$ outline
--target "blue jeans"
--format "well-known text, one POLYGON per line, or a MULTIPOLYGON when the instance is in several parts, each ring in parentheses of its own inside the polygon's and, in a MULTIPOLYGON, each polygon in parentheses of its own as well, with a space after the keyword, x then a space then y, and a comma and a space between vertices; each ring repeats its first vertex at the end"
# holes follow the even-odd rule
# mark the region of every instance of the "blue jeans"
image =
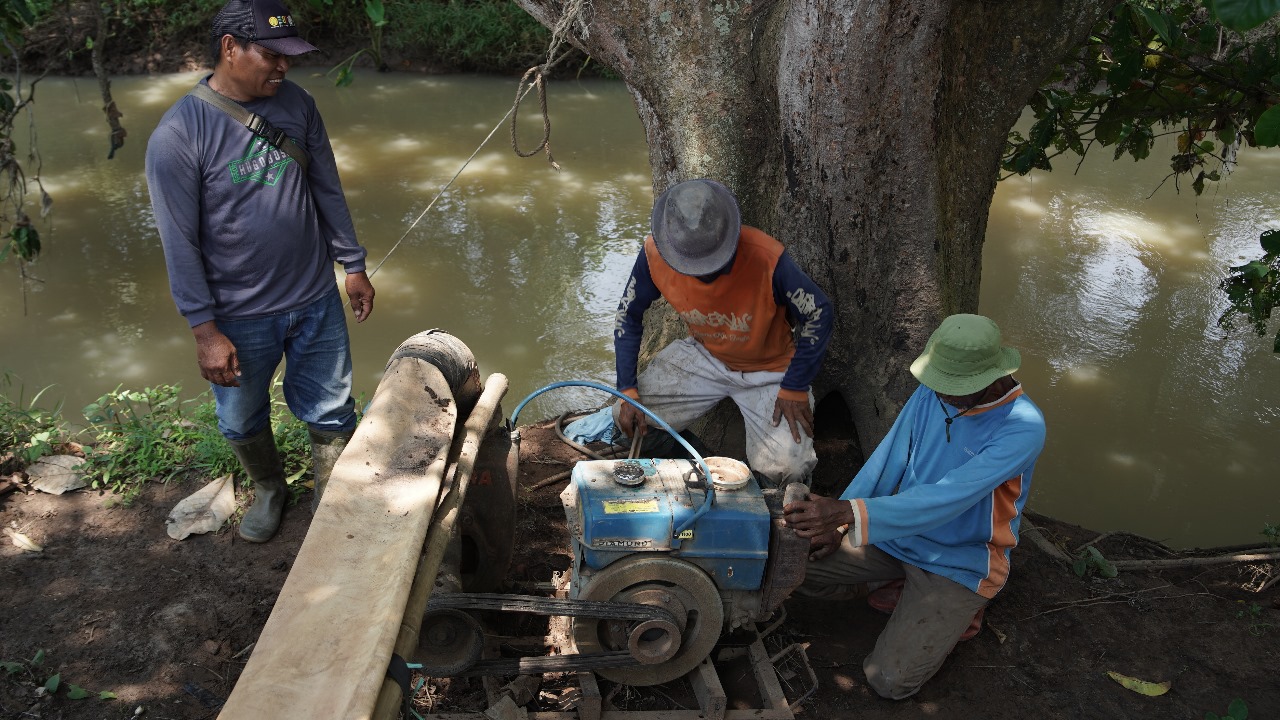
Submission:
POLYGON ((334 432, 345 432, 354 429, 356 422, 352 390, 352 364, 344 309, 336 287, 330 293, 298 310, 260 318, 217 321, 218 329, 235 345, 240 365, 240 387, 212 386, 217 412, 219 429, 228 440, 248 440, 270 426, 270 393, 272 378, 283 356, 286 362, 283 386, 285 400, 291 412, 313 429, 334 432))

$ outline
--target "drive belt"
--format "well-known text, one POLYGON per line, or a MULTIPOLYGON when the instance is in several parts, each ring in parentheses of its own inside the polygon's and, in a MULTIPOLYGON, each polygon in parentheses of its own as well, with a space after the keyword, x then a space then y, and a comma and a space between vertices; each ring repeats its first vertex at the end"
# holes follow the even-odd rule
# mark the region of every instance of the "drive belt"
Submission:
MULTIPOLYGON (((466 611, 494 610, 553 616, 634 622, 658 620, 676 624, 676 618, 664 608, 643 604, 559 598, 551 598, 514 594, 480 593, 450 593, 432 597, 428 603, 428 611, 446 609, 466 611)), ((584 671, 605 668, 627 667, 641 664, 627 650, 617 650, 598 653, 482 659, 458 675, 465 676, 531 674, 584 671)))

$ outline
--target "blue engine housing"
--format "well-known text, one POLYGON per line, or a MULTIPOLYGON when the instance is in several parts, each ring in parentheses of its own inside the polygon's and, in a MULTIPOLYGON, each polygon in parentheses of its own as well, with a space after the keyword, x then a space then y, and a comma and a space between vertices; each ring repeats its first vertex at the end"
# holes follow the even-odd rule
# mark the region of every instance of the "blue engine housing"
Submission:
POLYGON ((561 494, 578 564, 598 571, 617 560, 639 552, 666 552, 693 563, 707 572, 721 591, 761 589, 768 558, 771 522, 768 507, 753 476, 745 487, 735 490, 717 490, 712 507, 676 541, 672 532, 693 515, 703 503, 706 495, 695 472, 695 464, 688 460, 640 459, 634 460, 581 461, 575 466, 569 484, 561 494))

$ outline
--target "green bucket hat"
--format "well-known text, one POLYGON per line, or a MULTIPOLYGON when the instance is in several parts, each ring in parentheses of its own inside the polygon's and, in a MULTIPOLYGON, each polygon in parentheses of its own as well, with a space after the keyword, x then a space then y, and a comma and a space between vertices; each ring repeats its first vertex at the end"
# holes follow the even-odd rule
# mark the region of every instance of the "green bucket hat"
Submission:
POLYGON ((1014 348, 1002 346, 1001 332, 995 322, 984 316, 972 314, 958 314, 947 317, 932 334, 923 352, 911 365, 911 373, 926 387, 944 395, 961 396, 974 394, 984 389, 1003 376, 1011 374, 1020 367, 1020 353, 1014 348))

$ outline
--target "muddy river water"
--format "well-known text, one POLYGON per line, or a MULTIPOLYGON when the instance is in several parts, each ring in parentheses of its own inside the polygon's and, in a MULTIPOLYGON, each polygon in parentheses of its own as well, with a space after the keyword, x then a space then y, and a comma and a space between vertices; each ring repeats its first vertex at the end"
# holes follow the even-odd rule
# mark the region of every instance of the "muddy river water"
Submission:
MULTIPOLYGON (((1074 174, 1075 161, 1060 157, 1057 171, 1001 182, 991 211, 980 310, 996 319, 1025 358, 1019 377, 1049 418, 1049 441, 1036 473, 1031 508, 1100 530, 1128 530, 1184 545, 1261 542, 1265 523, 1280 524, 1279 361, 1268 338, 1222 333, 1214 324, 1225 303, 1215 287, 1228 265, 1257 254, 1258 233, 1280 225, 1280 152, 1245 152, 1237 170, 1201 197, 1160 182, 1169 171, 1159 148, 1145 164, 1100 153, 1074 174)), ((563 170, 557 174, 542 157, 517 158, 503 126, 427 212, 426 207, 510 108, 516 82, 504 78, 360 74, 353 86, 340 89, 308 67, 289 75, 315 94, 329 129, 358 231, 376 271, 377 307, 369 322, 352 327, 357 393, 370 397, 389 354, 407 335, 436 326, 458 335, 475 351, 483 372, 501 372, 511 378, 508 406, 547 383, 572 378, 612 383, 611 323, 614 305, 646 227, 652 196, 644 135, 622 84, 560 81, 551 85, 552 149, 563 170)), ((179 383, 193 396, 205 387, 196 369, 190 331, 172 306, 142 170, 146 138, 163 112, 198 75, 116 78, 113 87, 130 136, 111 161, 95 83, 88 79, 47 78, 39 86, 36 112, 42 181, 55 199, 54 213, 40 225, 45 248, 24 296, 13 261, 0 266, 0 368, 15 377, 10 396, 52 385, 41 403, 64 402, 68 419, 79 420, 78 408, 116 387, 179 383)), ((545 394, 522 414, 522 420, 600 403, 602 396, 586 389, 545 394)), ((523 145, 532 146, 542 130, 531 102, 521 109, 523 145)))

